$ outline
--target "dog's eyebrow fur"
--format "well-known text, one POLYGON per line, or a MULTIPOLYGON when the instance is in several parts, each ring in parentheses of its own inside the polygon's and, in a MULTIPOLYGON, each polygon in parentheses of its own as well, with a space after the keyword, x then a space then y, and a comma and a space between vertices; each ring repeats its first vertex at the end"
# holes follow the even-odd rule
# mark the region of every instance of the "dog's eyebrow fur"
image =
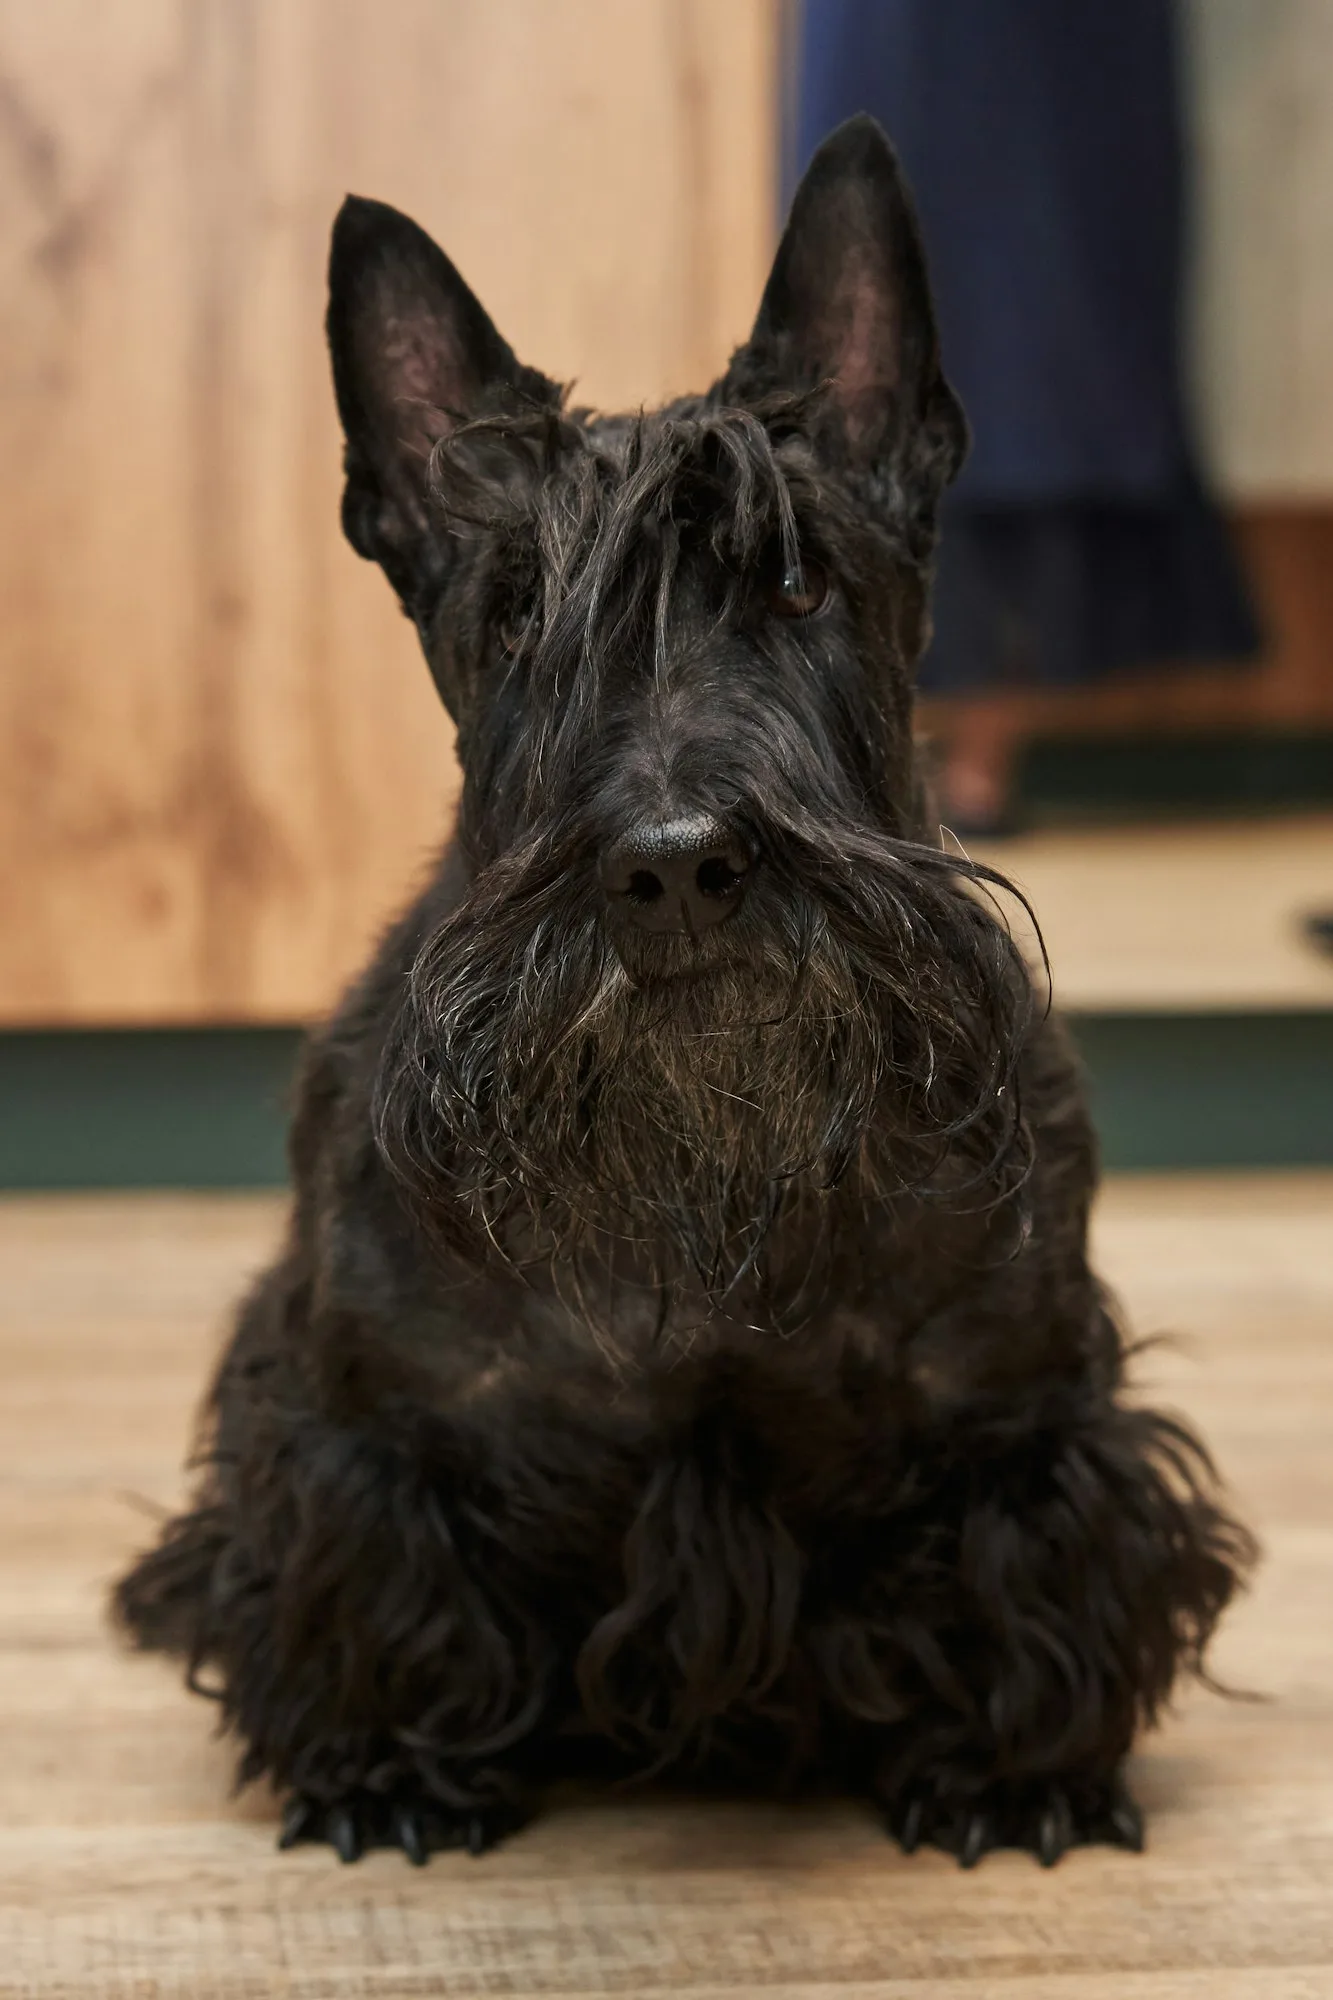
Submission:
POLYGON ((590 660, 634 632, 652 631, 660 650, 682 541, 706 546, 724 571, 739 581, 773 550, 800 577, 802 556, 799 516, 814 513, 819 487, 802 425, 815 397, 776 395, 755 411, 713 407, 703 398, 684 399, 666 411, 590 421, 545 407, 495 413, 460 427, 435 446, 430 469, 430 500, 443 531, 464 539, 488 532, 497 543, 536 548, 543 577, 543 652, 557 664, 590 660))

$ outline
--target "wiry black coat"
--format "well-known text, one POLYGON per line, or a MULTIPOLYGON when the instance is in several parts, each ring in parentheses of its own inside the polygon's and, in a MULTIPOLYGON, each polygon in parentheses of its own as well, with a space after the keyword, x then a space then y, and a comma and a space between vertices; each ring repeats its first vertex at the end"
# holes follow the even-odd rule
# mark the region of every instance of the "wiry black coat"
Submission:
POLYGON ((1084 1252, 1095 1152, 1073 1062, 985 893, 986 872, 941 849, 916 780, 910 709, 939 494, 964 452, 963 420, 942 376, 912 209, 882 134, 857 120, 823 149, 801 190, 751 340, 711 392, 638 419, 567 415, 555 388, 516 361, 440 251, 393 210, 349 202, 334 233, 329 337, 348 444, 347 532, 399 590, 457 725, 466 784, 457 842, 306 1058, 292 1148, 297 1201, 287 1252, 250 1297, 212 1395, 201 1493, 119 1588, 119 1612, 139 1642, 184 1654, 244 1746, 243 1777, 267 1775, 290 1797, 287 1837, 326 1836, 348 1857, 366 1840, 483 1845, 520 1818, 533 1786, 554 1769, 689 1767, 767 1781, 821 1779, 869 1790, 905 1844, 929 1837, 970 1859, 1000 1841, 1056 1857, 1074 1839, 1139 1839, 1120 1763, 1205 1644, 1250 1552, 1216 1501, 1202 1448, 1172 1420, 1119 1401, 1125 1348, 1084 1252), (680 820, 726 830, 725 923, 641 930, 631 895, 606 891, 605 856, 680 820))

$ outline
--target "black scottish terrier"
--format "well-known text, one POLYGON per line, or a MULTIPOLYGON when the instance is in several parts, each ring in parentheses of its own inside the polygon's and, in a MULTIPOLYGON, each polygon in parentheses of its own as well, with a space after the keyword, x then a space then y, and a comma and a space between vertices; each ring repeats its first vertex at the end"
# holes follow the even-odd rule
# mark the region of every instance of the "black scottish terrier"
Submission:
POLYGON ((937 501, 966 451, 965 420, 942 374, 918 225, 887 140, 862 118, 826 143, 801 186, 750 338, 713 389, 646 416, 592 417, 516 359, 443 253, 401 214, 349 199, 333 231, 329 341, 347 445, 346 534, 384 569, 416 627, 457 733, 466 782, 456 842, 306 1058, 291 1146, 297 1195, 288 1248, 251 1296, 212 1392, 202 1491, 119 1587, 118 1612, 138 1643, 182 1654, 245 1746, 241 1780, 268 1775, 288 1798, 283 1840, 326 1839, 349 1861, 368 1843, 482 1848, 516 1825, 553 1772, 692 1773, 853 1787, 874 1797, 904 1848, 929 1840, 970 1862, 1002 1843, 1054 1860, 1074 1842, 1141 1843, 1141 1819, 1120 1775, 1131 1741, 1202 1652, 1252 1553, 1219 1505, 1204 1451, 1174 1420, 1120 1401, 1125 1347, 1084 1251, 1095 1151, 1072 1057, 987 895, 988 871, 942 849, 917 777, 910 673, 924 641, 937 501))

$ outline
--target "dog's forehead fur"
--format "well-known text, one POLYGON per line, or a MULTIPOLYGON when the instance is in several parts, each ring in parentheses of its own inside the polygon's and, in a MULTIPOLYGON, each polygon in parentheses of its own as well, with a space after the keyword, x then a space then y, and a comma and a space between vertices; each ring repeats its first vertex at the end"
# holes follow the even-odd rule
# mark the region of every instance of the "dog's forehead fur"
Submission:
POLYGON ((468 557, 482 556, 486 581, 540 594, 547 622, 574 593, 588 639, 596 619, 624 612, 613 593, 631 588, 648 597, 659 623, 680 568, 710 567, 728 587, 723 598, 734 609, 739 591, 766 567, 783 566, 797 573, 812 550, 850 579, 877 561, 922 567, 890 510, 871 505, 865 493, 820 461, 807 424, 814 398, 779 397, 758 411, 725 405, 713 392, 648 413, 610 415, 540 409, 481 418, 443 439, 433 453, 429 491, 437 531, 462 558, 464 584, 468 557))
MULTIPOLYGON (((747 731, 740 711, 769 695, 792 733, 807 736, 831 779, 840 767, 854 786, 910 794, 910 667, 920 644, 929 564, 873 480, 829 463, 815 443, 818 395, 774 395, 752 410, 730 405, 717 390, 643 415, 566 414, 557 404, 483 416, 441 440, 432 457, 429 491, 433 531, 447 550, 447 580, 423 638, 439 686, 458 721, 463 768, 493 795, 494 759, 519 758, 529 787, 558 768, 550 753, 563 743, 586 779, 599 752, 624 736, 634 700, 652 698, 660 745, 674 699, 677 748, 706 738, 734 764, 747 731), (768 616, 768 596, 783 579, 800 587, 808 567, 830 584, 829 602, 816 618, 781 621, 768 616)), ((748 784, 763 787, 762 760, 751 754, 748 784)))

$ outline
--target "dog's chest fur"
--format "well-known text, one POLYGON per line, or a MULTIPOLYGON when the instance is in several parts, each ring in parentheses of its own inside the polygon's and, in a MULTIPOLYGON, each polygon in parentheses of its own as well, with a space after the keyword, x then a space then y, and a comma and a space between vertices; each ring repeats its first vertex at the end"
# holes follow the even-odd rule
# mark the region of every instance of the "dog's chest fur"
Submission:
MULTIPOLYGON (((604 1496, 617 1489, 632 1514, 635 1489, 664 1452, 691 1454, 699 1437, 737 1462, 787 1519, 828 1508, 840 1480, 864 1493, 869 1452, 893 1475, 894 1440, 931 1421, 951 1398, 975 1392, 998 1363, 958 1336, 976 1273, 958 1262, 956 1217, 947 1251, 918 1213, 899 1240, 852 1232, 823 1275, 823 1292, 802 1322, 781 1326, 757 1287, 741 1287, 726 1301, 677 1283, 668 1294, 600 1273, 600 1283, 558 1283, 549 1271, 491 1276, 474 1291, 414 1296, 381 1331, 375 1359, 394 1354, 414 1407, 432 1412, 488 1479, 542 1484, 550 1467, 533 1465, 546 1445, 562 1462, 561 1481, 604 1496)), ((624 1518, 605 1524, 618 1544, 624 1518)))

